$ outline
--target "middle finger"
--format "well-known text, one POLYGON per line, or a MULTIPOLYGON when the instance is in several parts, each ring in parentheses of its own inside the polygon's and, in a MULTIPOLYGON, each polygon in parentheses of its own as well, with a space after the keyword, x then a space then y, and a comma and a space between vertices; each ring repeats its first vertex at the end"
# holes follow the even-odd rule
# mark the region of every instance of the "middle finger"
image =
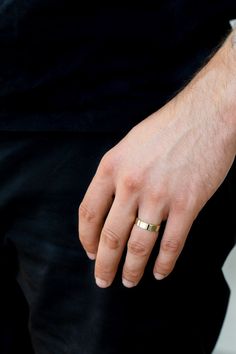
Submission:
POLYGON ((130 198, 128 203, 126 199, 119 198, 116 196, 113 203, 102 229, 99 243, 95 265, 95 276, 97 285, 103 288, 108 287, 112 282, 114 278, 124 249, 134 223, 137 211, 137 203, 136 198, 130 198))

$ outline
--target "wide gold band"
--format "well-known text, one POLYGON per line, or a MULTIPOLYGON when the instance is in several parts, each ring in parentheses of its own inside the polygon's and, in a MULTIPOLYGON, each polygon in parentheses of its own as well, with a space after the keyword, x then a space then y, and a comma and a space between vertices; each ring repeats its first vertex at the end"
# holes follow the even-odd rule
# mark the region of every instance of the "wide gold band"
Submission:
POLYGON ((160 228, 160 225, 153 224, 147 223, 143 221, 137 217, 135 221, 135 224, 142 229, 152 232, 158 232, 160 228))

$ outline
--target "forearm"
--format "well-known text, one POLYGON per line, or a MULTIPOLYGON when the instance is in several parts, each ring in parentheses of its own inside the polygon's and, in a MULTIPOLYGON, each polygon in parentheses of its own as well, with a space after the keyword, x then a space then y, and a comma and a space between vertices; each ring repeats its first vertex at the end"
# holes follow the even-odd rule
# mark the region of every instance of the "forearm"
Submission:
POLYGON ((219 85, 218 90, 218 94, 221 99, 222 108, 220 111, 222 117, 226 124, 229 124, 231 128, 236 132, 236 29, 234 29, 225 41, 219 51, 218 51, 210 64, 216 72, 219 79, 220 80, 216 81, 219 85))
POLYGON ((216 123, 216 132, 222 133, 223 138, 229 146, 233 148, 236 154, 236 29, 230 33, 230 34, 216 53, 207 64, 199 72, 180 94, 180 98, 182 95, 188 98, 190 110, 199 111, 199 115, 203 116, 207 119, 212 116, 216 123))

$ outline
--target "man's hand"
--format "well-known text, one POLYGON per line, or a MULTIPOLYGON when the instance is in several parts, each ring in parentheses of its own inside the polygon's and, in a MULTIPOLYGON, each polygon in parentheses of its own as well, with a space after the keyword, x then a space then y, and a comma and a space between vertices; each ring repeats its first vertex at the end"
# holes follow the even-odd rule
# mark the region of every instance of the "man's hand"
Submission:
POLYGON ((148 223, 157 224, 167 220, 159 251, 154 267, 154 275, 158 280, 166 277, 173 269, 182 249, 194 219, 225 178, 234 160, 236 148, 236 61, 232 42, 229 38, 224 45, 183 91, 161 109, 150 116, 132 129, 118 144, 105 154, 79 208, 79 235, 81 242, 89 257, 93 259, 96 254, 95 273, 97 285, 104 288, 111 284, 115 276, 121 257, 127 246, 126 258, 123 267, 123 284, 128 287, 137 285, 143 274, 151 252, 158 236, 157 233, 144 230, 134 224, 136 216, 148 223))

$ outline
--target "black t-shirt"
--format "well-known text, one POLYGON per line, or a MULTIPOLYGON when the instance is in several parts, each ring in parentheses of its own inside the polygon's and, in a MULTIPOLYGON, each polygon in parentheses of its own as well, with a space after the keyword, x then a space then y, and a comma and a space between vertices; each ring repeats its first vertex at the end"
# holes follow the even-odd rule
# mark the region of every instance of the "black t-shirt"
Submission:
POLYGON ((128 130, 164 104, 184 85, 201 66, 212 51, 226 36, 230 29, 229 20, 236 17, 236 0, 213 1, 207 0, 189 1, 185 0, 179 1, 164 0, 158 1, 147 0, 138 2, 125 1, 99 2, 86 1, 86 5, 76 0, 8 0, 0 3, 0 130, 67 130, 90 131, 109 131, 128 130))

